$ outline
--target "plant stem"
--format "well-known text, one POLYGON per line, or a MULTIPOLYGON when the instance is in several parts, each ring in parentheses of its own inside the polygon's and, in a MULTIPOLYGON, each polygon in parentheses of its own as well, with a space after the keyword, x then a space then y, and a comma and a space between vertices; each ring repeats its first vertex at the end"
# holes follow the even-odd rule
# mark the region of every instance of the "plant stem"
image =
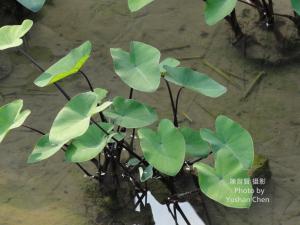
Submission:
POLYGON ((176 100, 175 108, 176 110, 176 115, 178 115, 178 106, 179 108, 178 104, 179 106, 179 101, 180 95, 184 88, 182 86, 177 93, 176 100))
POLYGON ((171 88, 169 82, 165 79, 164 79, 166 83, 168 90, 169 95, 171 102, 172 109, 173 113, 173 122, 175 127, 178 127, 178 122, 176 109, 176 105, 175 105, 173 96, 171 88))
MULTIPOLYGON (((19 48, 19 52, 23 54, 22 55, 26 57, 30 62, 31 60, 31 63, 37 67, 41 72, 45 72, 45 69, 42 68, 37 62, 37 61, 32 58, 28 53, 23 50, 24 49, 19 48)), ((54 84, 58 90, 62 93, 67 100, 68 100, 72 99, 70 97, 63 89, 59 84, 55 82, 54 84)))
POLYGON ((235 9, 231 12, 230 16, 226 16, 225 18, 227 22, 231 25, 231 27, 235 34, 235 36, 237 40, 237 41, 241 39, 244 35, 241 28, 239 24, 236 16, 236 12, 235 9))
POLYGON ((31 127, 23 124, 22 127, 26 128, 37 133, 42 134, 40 135, 45 135, 45 133, 37 129, 31 127))

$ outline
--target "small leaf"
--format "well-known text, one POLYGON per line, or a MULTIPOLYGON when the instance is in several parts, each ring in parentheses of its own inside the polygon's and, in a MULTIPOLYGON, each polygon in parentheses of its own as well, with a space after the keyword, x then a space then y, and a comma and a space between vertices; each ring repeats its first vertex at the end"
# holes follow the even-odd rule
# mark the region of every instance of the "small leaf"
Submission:
POLYGON ((21 112, 23 105, 23 100, 19 99, 21 100, 16 100, 12 102, 1 107, 0 108, 0 143, 1 143, 10 130, 20 127, 24 122, 30 114, 30 110, 25 110, 21 112))
POLYGON ((128 0, 128 5, 131 12, 135 12, 139 10, 149 4, 155 0, 128 0))
POLYGON ((140 162, 140 160, 136 158, 132 158, 127 162, 127 166, 135 166, 139 164, 140 162))
POLYGON ((111 48, 111 55, 113 59, 114 69, 117 75, 130 87, 136 90, 144 92, 152 92, 156 91, 160 83, 160 73, 159 66, 160 54, 159 50, 149 45, 139 42, 135 41, 131 42, 130 49, 129 53, 118 48, 111 48))
POLYGON ((205 9, 204 13, 206 22, 209 25, 213 25, 215 24, 226 17, 227 16, 233 11, 236 6, 237 2, 237 0, 206 0, 205 9))
POLYGON ((90 117, 99 110, 96 110, 98 97, 96 93, 92 92, 85 92, 87 93, 82 93, 72 98, 62 109, 57 115, 51 128, 49 137, 51 142, 56 143, 65 143, 74 138, 78 137, 82 135, 86 132, 89 127, 90 117))
POLYGON ((145 170, 141 167, 139 167, 139 171, 140 177, 141 182, 145 182, 153 177, 153 167, 150 165, 146 167, 145 170))
POLYGON ((185 67, 174 67, 164 66, 165 70, 166 68, 167 74, 165 77, 166 80, 175 84, 183 87, 197 92, 206 96, 214 98, 218 97, 224 94, 227 90, 224 86, 215 81, 206 75, 185 67))
POLYGON ((38 12, 44 5, 46 0, 16 0, 25 7, 33 12, 38 12))
POLYGON ((248 175, 248 171, 243 168, 243 167, 230 151, 223 149, 216 153, 215 169, 205 164, 200 162, 193 165, 198 172, 198 181, 202 192, 210 198, 226 206, 236 208, 249 208, 252 202, 252 195, 253 189, 251 183, 250 177, 248 175))
POLYGON ((145 159, 156 169, 165 174, 169 176, 175 176, 181 169, 184 161, 185 155, 185 143, 184 138, 178 130, 171 121, 165 119, 160 121, 157 133, 149 128, 143 128, 138 130, 138 134, 140 141, 141 148, 144 154, 145 159))
MULTIPOLYGON (((105 133, 94 124, 93 124, 91 125, 90 125, 87 131, 81 136, 74 139, 73 139, 66 152, 65 151, 65 156, 68 162, 83 162, 88 161, 94 158, 100 153, 101 153, 107 143, 108 135, 105 133)), ((109 124, 101 123, 100 126, 104 128, 107 132, 109 132, 113 129, 113 125, 109 124)))
POLYGON ((30 155, 27 161, 27 163, 31 163, 30 164, 38 162, 46 159, 52 156, 61 149, 64 145, 63 143, 59 144, 51 143, 49 139, 49 134, 45 134, 47 135, 42 136, 37 143, 33 151, 30 155))
POLYGON ((253 141, 251 136, 247 130, 246 130, 237 123, 225 116, 218 116, 215 123, 216 129, 216 134, 207 129, 203 129, 200 131, 201 137, 212 145, 214 152, 217 152, 223 149, 230 151, 240 162, 244 166, 245 170, 251 168, 253 163, 254 157, 254 150, 253 141))
POLYGON ((101 102, 107 95, 108 91, 104 89, 100 88, 95 88, 94 91, 98 96, 98 102, 101 102))
POLYGON ((39 87, 44 87, 54 83, 79 71, 90 56, 92 48, 91 41, 87 41, 77 48, 74 49, 68 54, 53 65, 37 78, 33 83, 39 87))
POLYGON ((295 12, 299 15, 300 15, 300 1, 298 0, 291 0, 292 6, 295 12))
POLYGON ((0 50, 4 50, 10 48, 16 47, 22 45, 23 43, 22 37, 30 30, 33 24, 33 21, 27 19, 23 21, 21 25, 10 25, 4 26, 0 28, 0 50))
POLYGON ((180 65, 180 61, 176 60, 178 59, 172 58, 167 58, 163 60, 160 64, 160 71, 161 73, 165 73, 166 71, 164 67, 164 66, 175 67, 179 66, 180 65))
POLYGON ((135 100, 129 99, 125 99, 122 97, 116 97, 113 101, 111 108, 103 112, 105 116, 113 120, 115 124, 116 124, 122 127, 129 128, 139 128, 144 127, 150 125, 156 121, 157 119, 157 114, 153 108, 144 104, 141 103, 135 100))
POLYGON ((180 128, 179 130, 183 136, 185 140, 186 148, 186 153, 188 156, 195 157, 202 157, 207 156, 210 152, 209 144, 202 139, 199 131, 194 131, 194 130, 190 128, 184 127, 185 128, 180 128))

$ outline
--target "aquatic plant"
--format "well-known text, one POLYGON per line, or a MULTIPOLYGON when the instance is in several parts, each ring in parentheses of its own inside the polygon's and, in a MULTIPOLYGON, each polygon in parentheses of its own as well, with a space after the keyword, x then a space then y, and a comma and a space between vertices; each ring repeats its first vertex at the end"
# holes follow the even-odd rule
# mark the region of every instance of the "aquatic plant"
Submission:
MULTIPOLYGON (((260 16, 259 20, 264 24, 266 28, 271 29, 276 29, 277 33, 278 32, 275 25, 274 27, 274 17, 276 16, 288 19, 293 22, 299 31, 300 33, 300 21, 299 17, 300 13, 300 4, 299 0, 290 0, 292 9, 294 15, 290 15, 278 13, 274 12, 274 5, 273 0, 203 0, 205 3, 204 12, 205 22, 209 25, 214 25, 220 21, 224 19, 230 24, 234 32, 237 39, 241 39, 244 35, 236 17, 236 7, 238 3, 245 4, 257 10, 260 16)), ((128 4, 129 8, 132 12, 136 12, 149 4, 155 0, 128 0, 128 4)))
MULTIPOLYGON (((129 97, 125 98, 120 96, 107 100, 108 91, 102 88, 96 88, 82 69, 91 54, 92 48, 91 42, 87 41, 73 50, 46 70, 41 67, 21 46, 18 51, 38 68, 42 74, 35 79, 34 84, 42 88, 53 85, 63 94, 67 101, 56 117, 48 133, 24 124, 30 113, 29 109, 22 111, 23 101, 17 100, 0 107, 0 143, 11 130, 22 126, 41 135, 28 159, 28 163, 36 163, 49 158, 60 150, 64 150, 66 161, 74 163, 90 178, 101 182, 106 175, 110 164, 115 171, 117 166, 122 172, 123 176, 131 182, 136 190, 143 191, 147 189, 147 180, 154 178, 163 182, 173 195, 177 195, 174 180, 183 172, 199 178, 197 184, 203 193, 212 199, 228 207, 241 208, 249 208, 252 200, 252 186, 250 180, 249 172, 253 165, 254 153, 253 141, 249 132, 236 122, 223 115, 217 117, 215 123, 215 131, 208 129, 197 129, 181 126, 178 120, 178 112, 181 94, 184 90, 193 91, 211 98, 217 98, 226 93, 227 89, 222 85, 205 74, 180 65, 179 61, 174 58, 167 58, 161 61, 161 53, 157 48, 141 42, 135 41, 131 42, 129 52, 119 48, 110 49, 115 72, 125 84, 129 86, 129 97), (140 101, 133 96, 135 92, 154 93, 161 85, 165 83, 169 95, 173 117, 172 121, 166 118, 159 119, 155 108, 140 101), (58 82, 72 75, 80 75, 85 79, 90 90, 71 97, 58 82), (80 163, 90 161, 96 167, 94 172, 88 171, 80 163), (124 163, 121 159, 122 152, 128 152, 132 158, 124 163), (214 164, 207 164, 200 161, 210 156, 214 157, 214 164), (180 87, 175 97, 171 84, 175 85, 180 87), (135 144, 137 136, 140 145, 135 144), (142 154, 136 152, 139 148, 142 154)), ((21 39, 32 25, 32 21, 26 19, 21 25, 0 27, 0 50, 19 46, 23 43, 21 39)))

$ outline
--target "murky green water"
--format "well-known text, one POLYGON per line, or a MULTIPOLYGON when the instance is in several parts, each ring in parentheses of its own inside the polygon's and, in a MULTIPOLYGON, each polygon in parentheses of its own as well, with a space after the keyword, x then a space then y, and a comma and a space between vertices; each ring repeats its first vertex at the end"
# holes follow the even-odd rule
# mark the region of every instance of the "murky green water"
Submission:
MULTIPOLYGON (((208 73, 229 88, 228 94, 218 99, 209 99, 187 91, 184 93, 180 110, 180 120, 195 127, 212 127, 215 115, 222 113, 238 121, 251 132, 254 138, 257 152, 268 157, 273 177, 265 187, 267 196, 271 199, 271 203, 256 203, 248 210, 238 210, 226 208, 206 199, 212 224, 245 225, 251 224, 296 225, 300 219, 300 197, 299 169, 300 155, 299 151, 300 141, 299 133, 300 127, 300 82, 299 75, 300 67, 296 59, 291 64, 285 63, 279 66, 270 66, 245 59, 238 50, 231 46, 232 35, 225 22, 213 27, 207 27, 203 22, 201 10, 203 4, 198 0, 183 1, 179 0, 170 0, 158 1, 140 13, 131 15, 127 10, 126 1, 114 0, 63 0, 53 0, 39 15, 28 41, 28 51, 45 67, 50 65, 72 48, 87 40, 91 40, 94 47, 93 55, 84 70, 97 86, 109 89, 111 96, 128 94, 128 90, 113 72, 109 51, 109 47, 121 47, 126 48, 132 39, 146 42, 161 49, 164 57, 171 56, 179 58, 197 57, 191 60, 184 60, 183 64, 208 73), (244 80, 232 78, 237 85, 233 85, 203 64, 203 58, 217 67, 240 76, 244 80), (245 101, 240 100, 252 80, 262 69, 268 73, 245 101), (188 115, 192 122, 186 119, 184 115, 188 115)), ((150 205, 134 207, 137 200, 131 188, 125 186, 116 192, 104 194, 91 184, 74 165, 63 162, 63 154, 59 153, 49 160, 33 166, 26 165, 26 159, 38 136, 20 129, 11 133, 0 147, 0 225, 41 225, 144 224, 175 224, 166 205, 159 204, 158 197, 160 193, 149 193, 148 198, 150 205)), ((65 102, 62 96, 52 88, 38 89, 32 82, 39 72, 22 57, 10 50, 1 61, 11 65, 11 72, 8 77, 0 81, 0 99, 2 104, 17 98, 24 98, 26 107, 33 112, 27 124, 48 131, 54 118, 65 102)), ((139 93, 135 97, 156 107, 161 117, 171 117, 166 89, 162 84, 157 93, 148 95, 139 93)), ((191 224, 200 225, 203 214, 198 197, 193 195, 189 201, 180 204, 182 208, 191 220, 191 224)), ((71 95, 88 89, 82 78, 75 76, 66 80, 64 86, 71 95)), ((286 1, 280 0, 276 8, 285 9, 286 1)), ((251 31, 252 27, 245 25, 244 29, 251 31)), ((185 224, 179 214, 179 224, 185 224)), ((273 40, 268 33, 265 40, 273 40)), ((260 54, 265 49, 259 48, 260 54)))

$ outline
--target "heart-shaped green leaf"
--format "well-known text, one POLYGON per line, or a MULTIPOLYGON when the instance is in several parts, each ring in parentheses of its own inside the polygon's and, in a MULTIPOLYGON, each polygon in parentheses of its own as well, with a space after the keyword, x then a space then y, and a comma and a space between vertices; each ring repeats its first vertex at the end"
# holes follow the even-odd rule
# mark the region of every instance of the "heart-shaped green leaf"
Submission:
POLYGON ((215 98, 220 96, 224 94, 227 90, 224 86, 215 81, 206 75, 185 67, 173 67, 165 66, 164 68, 166 69, 167 73, 165 77, 166 80, 175 84, 183 87, 197 92, 206 96, 215 98))
POLYGON ((184 162, 185 154, 185 143, 184 138, 177 128, 173 124, 172 122, 166 119, 162 119, 159 124, 158 131, 156 132, 152 130, 147 128, 143 128, 138 130, 138 134, 140 141, 141 148, 144 154, 145 159, 156 169, 165 174, 169 176, 175 176, 181 169, 184 162))
POLYGON ((139 10, 149 4, 155 0, 128 0, 128 5, 131 12, 135 12, 139 10))
POLYGON ((200 134, 203 139, 211 144, 214 152, 221 151, 219 150, 225 149, 231 152, 238 159, 245 169, 250 169, 252 166, 254 158, 254 150, 253 141, 251 136, 247 130, 246 130, 237 123, 225 116, 218 116, 215 123, 216 129, 216 133, 215 133, 208 129, 201 129, 200 134))
POLYGON ((21 100, 16 100, 12 102, 1 107, 0 108, 0 143, 1 143, 10 130, 20 127, 24 122, 30 114, 30 110, 25 110, 21 112, 23 105, 23 100, 19 99, 21 100))
POLYGON ((227 16, 233 11, 237 3, 237 0, 206 0, 205 9, 204 13, 206 22, 209 25, 213 25, 215 24, 226 17, 227 16))
POLYGON ((180 65, 180 61, 177 60, 177 59, 169 57, 169 58, 164 59, 160 64, 160 71, 161 73, 165 73, 166 71, 164 67, 164 66, 175 67, 179 66, 180 65))
POLYGON ((248 171, 244 169, 237 159, 233 156, 231 152, 225 149, 224 149, 217 152, 216 154, 215 169, 205 164, 200 162, 193 165, 198 172, 198 181, 202 192, 210 198, 226 206, 236 208, 249 208, 252 202, 252 197, 253 189, 251 183, 250 177, 248 175, 248 171))
POLYGON ((113 59, 114 69, 117 74, 127 85, 136 90, 146 92, 154 92, 158 87, 160 83, 160 71, 159 66, 160 54, 159 50, 151 46, 137 41, 133 41, 130 46, 130 53, 118 48, 111 48, 111 55, 113 59))
POLYGON ((37 78, 34 82, 34 84, 40 87, 44 87, 46 86, 54 83, 79 71, 90 56, 92 48, 91 41, 87 41, 80 46, 74 49, 68 54, 53 65, 37 78))
POLYGON ((0 50, 4 50, 10 48, 16 47, 22 45, 23 41, 22 38, 31 28, 33 24, 33 21, 27 19, 23 21, 21 25, 10 25, 4 26, 0 28, 0 50))
POLYGON ((44 5, 46 1, 47 0, 16 0, 25 7, 33 12, 38 12, 44 5))
POLYGON ((179 128, 179 130, 183 136, 185 140, 186 148, 186 155, 193 157, 202 157, 207 156, 210 152, 209 144, 202 139, 199 131, 196 131, 190 128, 184 127, 183 128, 179 128))
MULTIPOLYGON (((88 161, 96 157, 103 150, 107 143, 107 141, 108 135, 101 130, 97 125, 93 124, 88 128, 88 129, 82 136, 75 138, 69 146, 65 154, 67 161, 74 162, 83 162, 88 161)), ((100 126, 105 129, 108 133, 113 129, 113 125, 111 124, 105 123, 101 123, 100 126)))
MULTIPOLYGON (((72 98, 62 109, 57 115, 51 128, 49 138, 51 142, 59 144, 60 143, 65 143, 72 139, 80 136, 84 134, 87 130, 89 126, 91 116, 96 113, 100 111, 100 107, 102 111, 106 108, 99 106, 99 109, 97 106, 98 95, 93 92, 85 92, 87 93, 82 93, 72 98)), ((106 103, 103 104, 106 105, 106 103)))
POLYGON ((144 127, 150 125, 156 121, 157 119, 157 114, 155 110, 151 107, 145 104, 144 104, 132 99, 125 99, 122 97, 116 97, 114 99, 110 109, 108 109, 103 112, 105 116, 113 120, 115 124, 116 124, 122 127, 129 128, 139 128, 144 127))
POLYGON ((291 3, 294 10, 299 16, 300 14, 300 1, 298 0, 291 0, 291 3))
POLYGON ((30 155, 27 161, 27 163, 35 163, 46 159, 52 156, 61 149, 64 145, 63 143, 59 144, 57 144, 50 142, 49 138, 49 134, 45 134, 47 135, 42 136, 37 143, 34 149, 30 155))

